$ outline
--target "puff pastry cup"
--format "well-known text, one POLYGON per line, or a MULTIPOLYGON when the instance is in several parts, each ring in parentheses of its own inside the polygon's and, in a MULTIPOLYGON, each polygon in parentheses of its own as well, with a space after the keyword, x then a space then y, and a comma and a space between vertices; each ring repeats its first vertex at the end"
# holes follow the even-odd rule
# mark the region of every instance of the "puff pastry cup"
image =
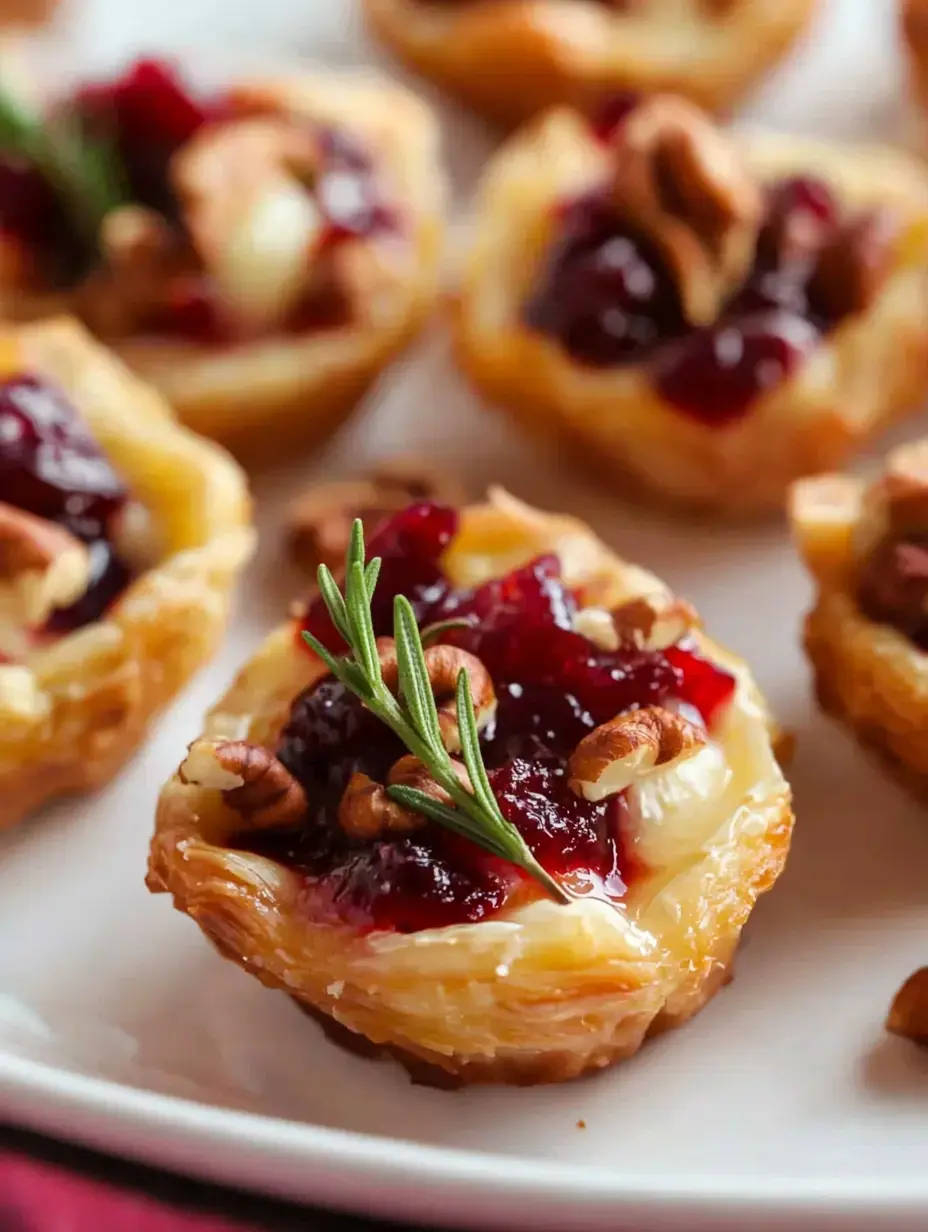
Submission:
POLYGON ((153 716, 210 656, 225 625, 233 583, 252 550, 249 500, 242 472, 225 452, 177 424, 164 401, 69 319, 7 329, 0 336, 0 416, 5 437, 0 452, 0 498, 14 504, 0 503, 0 830, 55 796, 83 791, 105 783, 138 747, 153 716), (17 451, 17 427, 27 447, 42 432, 35 471, 24 473, 17 451), (74 481, 57 520, 39 503, 50 494, 39 481, 47 478, 57 500, 68 477, 74 481), (96 526, 88 497, 101 491, 110 503, 106 535, 96 526), (16 502, 25 492, 34 506, 31 510, 16 502), (15 411, 27 410, 25 425, 15 411))
POLYGON ((63 309, 75 313, 130 366, 170 400, 180 418, 199 433, 218 439, 248 463, 321 442, 340 424, 384 367, 416 333, 436 298, 445 189, 438 158, 436 125, 426 105, 399 87, 377 79, 312 73, 239 82, 217 97, 194 97, 166 65, 142 60, 112 84, 84 88, 69 103, 94 131, 102 130, 119 155, 124 197, 103 215, 96 252, 89 253, 54 213, 44 229, 32 221, 0 247, 0 314, 22 321, 63 309))
POLYGON ((508 124, 517 123, 550 106, 561 103, 588 111, 619 91, 680 93, 712 111, 727 109, 784 54, 812 17, 816 0, 782 0, 774 5, 761 0, 364 0, 368 19, 380 39, 411 67, 493 119, 508 124))
MULTIPOLYGON (((294 757, 313 755, 287 720, 326 686, 322 665, 298 643, 292 623, 272 633, 207 718, 204 732, 160 797, 147 884, 193 918, 222 954, 351 1035, 390 1050, 418 1076, 449 1083, 496 1082, 527 1084, 568 1079, 632 1055, 649 1036, 687 1021, 727 979, 741 931, 757 897, 774 883, 786 858, 793 823, 789 790, 773 755, 769 714, 745 664, 698 631, 694 614, 653 575, 618 558, 580 521, 531 509, 500 492, 486 504, 465 507, 441 559, 442 575, 480 606, 489 598, 517 606, 524 595, 547 595, 554 612, 569 591, 580 606, 571 617, 576 633, 557 631, 588 658, 611 646, 623 664, 613 681, 685 662, 686 690, 711 716, 707 729, 695 705, 623 711, 606 737, 599 727, 569 764, 580 778, 618 772, 611 785, 621 821, 621 885, 580 868, 563 874, 578 896, 566 907, 535 893, 525 880, 481 915, 479 893, 455 899, 459 867, 451 862, 434 881, 413 872, 375 844, 351 849, 363 868, 376 861, 389 877, 386 917, 377 914, 378 893, 352 875, 333 900, 314 873, 298 869, 262 828, 305 813, 307 796, 293 814, 291 791, 302 792, 273 750, 298 774, 294 757), (671 742, 657 754, 655 722, 671 742)), ((532 686, 503 686, 497 672, 496 737, 506 739, 532 686)), ((509 671, 560 672, 560 660, 513 666, 536 634, 528 628, 523 641, 505 643, 509 671)), ((583 811, 612 805, 579 805, 574 822, 558 832, 565 851, 580 850, 583 811)), ((436 519, 436 506, 421 507, 398 517, 436 519)), ((491 773, 518 778, 511 762, 491 773)), ((494 791, 506 800, 505 780, 494 777, 494 791)), ((369 554, 386 550, 379 534, 369 554)), ((327 745, 327 774, 337 756, 327 745)), ((589 733, 589 715, 577 731, 589 733)))
POLYGON ((462 259, 454 319, 458 363, 476 387, 533 435, 557 443, 611 482, 639 487, 669 501, 740 516, 782 505, 791 480, 840 465, 867 436, 915 406, 925 391, 928 353, 928 175, 913 159, 885 148, 847 148, 761 132, 735 140, 684 101, 661 95, 633 106, 604 131, 571 110, 555 109, 510 139, 491 162, 481 189, 473 243, 462 259))
POLYGON ((928 4, 923 0, 900 0, 900 18, 902 35, 908 63, 910 81, 918 107, 923 111, 928 110, 928 4))
POLYGON ((813 670, 818 698, 823 708, 841 720, 861 742, 881 752, 909 783, 923 789, 928 769, 928 734, 925 719, 928 698, 928 447, 927 441, 897 447, 887 455, 883 471, 871 482, 848 476, 823 476, 798 483, 791 497, 791 517, 796 543, 817 588, 815 603, 806 620, 805 645, 813 670))

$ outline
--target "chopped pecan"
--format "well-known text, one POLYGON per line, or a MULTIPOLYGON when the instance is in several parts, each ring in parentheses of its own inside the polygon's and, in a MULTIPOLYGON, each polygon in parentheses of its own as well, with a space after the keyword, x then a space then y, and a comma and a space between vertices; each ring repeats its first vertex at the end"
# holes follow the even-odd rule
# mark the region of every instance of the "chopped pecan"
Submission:
POLYGON ((883 472, 865 493, 855 546, 858 560, 858 601, 861 609, 870 619, 893 626, 920 646, 928 646, 928 440, 898 447, 888 454, 883 472))
POLYGON ((248 827, 256 829, 281 828, 296 825, 306 817, 307 802, 304 789, 289 771, 268 748, 243 741, 215 742, 201 740, 193 743, 179 770, 179 776, 182 782, 221 791, 225 803, 239 815, 248 827))
POLYGON ((365 477, 315 485, 292 503, 287 515, 285 535, 287 551, 297 565, 313 572, 321 562, 336 570, 343 565, 354 518, 360 516, 368 537, 380 521, 416 501, 434 501, 451 505, 463 504, 465 496, 462 486, 451 476, 423 460, 408 456, 379 462, 365 477))
POLYGON ((637 107, 617 131, 612 195, 619 213, 652 238, 675 275, 685 316, 693 326, 713 323, 734 288, 741 284, 753 264, 763 209, 761 188, 743 165, 733 142, 694 106, 674 96, 658 95, 637 107))
POLYGON ((892 626, 918 646, 928 649, 928 532, 917 538, 886 538, 866 558, 861 569, 858 587, 858 600, 861 610, 869 619, 892 626))
POLYGON ((86 591, 90 573, 90 561, 86 546, 62 527, 6 504, 0 503, 0 626, 10 624, 22 630, 42 625, 55 608, 69 606, 86 591))
POLYGON ((182 147, 171 163, 171 177, 191 239, 231 313, 252 329, 265 329, 277 323, 296 305, 310 281, 313 259, 321 250, 325 224, 311 189, 321 165, 322 153, 317 130, 281 114, 242 119, 221 125, 208 125, 182 147))
POLYGON ((903 984, 894 998, 886 1023, 886 1027, 888 1031, 928 1048, 928 967, 923 967, 914 972, 903 984))
POLYGON ((865 311, 876 299, 891 272, 894 260, 894 242, 899 234, 900 220, 895 212, 885 208, 871 211, 853 220, 836 231, 821 250, 809 287, 809 294, 819 311, 836 320, 865 311))
POLYGON ((582 609, 573 618, 573 629, 592 641, 603 650, 614 651, 624 646, 653 651, 666 649, 677 643, 691 630, 699 627, 698 615, 689 603, 673 596, 644 595, 628 600, 612 611, 597 607, 582 609))
POLYGON ((623 714, 598 727, 579 743, 568 761, 569 785, 574 792, 591 801, 598 801, 625 790, 641 777, 659 768, 665 770, 700 751, 706 744, 705 732, 679 715, 660 706, 651 706, 623 714))
MULTIPOLYGON (((425 664, 430 684, 436 701, 439 725, 444 745, 450 753, 461 748, 455 696, 458 677, 463 669, 468 675, 470 690, 478 727, 486 726, 496 711, 496 697, 492 679, 481 660, 469 652, 449 644, 437 644, 426 648, 424 652, 425 664)), ((394 643, 391 639, 381 638, 377 641, 383 680, 388 688, 395 692, 399 686, 399 675, 394 643)))
MULTIPOLYGON (((387 795, 386 787, 359 771, 353 775, 346 788, 339 805, 338 818, 341 828, 353 839, 369 841, 387 834, 407 833, 427 825, 427 817, 402 806, 387 795)), ((388 772, 387 786, 401 785, 416 788, 441 803, 451 804, 451 797, 431 776, 423 763, 412 755, 406 755, 398 760, 388 772)), ((465 766, 452 760, 454 771, 464 786, 469 782, 465 766)))

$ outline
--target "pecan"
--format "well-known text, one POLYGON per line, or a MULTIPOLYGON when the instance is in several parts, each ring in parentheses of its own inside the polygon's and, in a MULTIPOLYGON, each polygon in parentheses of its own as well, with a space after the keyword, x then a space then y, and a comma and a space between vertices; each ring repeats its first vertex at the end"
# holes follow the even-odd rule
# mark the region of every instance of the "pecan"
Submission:
POLYGON ((0 503, 0 624, 24 629, 42 625, 54 608, 68 606, 83 594, 89 581, 90 563, 86 546, 62 527, 6 504, 0 503))
POLYGON ((693 607, 687 602, 674 596, 640 596, 615 608, 611 614, 620 644, 653 651, 663 650, 678 643, 688 632, 699 627, 698 615, 693 607))
MULTIPOLYGON (((406 833, 423 827, 429 822, 425 816, 405 808, 387 795, 386 787, 358 771, 353 775, 346 788, 339 805, 338 818, 341 828, 353 839, 369 841, 387 834, 406 833)), ((416 788, 441 803, 451 804, 451 797, 431 776, 423 763, 412 755, 406 755, 398 760, 388 772, 387 786, 402 785, 416 788)), ((452 761, 453 770, 464 786, 469 784, 468 773, 462 764, 452 761)))
POLYGON ((201 740, 193 743, 179 770, 181 782, 220 790, 225 803, 240 816, 248 827, 256 829, 281 828, 298 824, 306 817, 307 803, 304 789, 289 771, 268 748, 243 741, 213 743, 201 740))
POLYGON ((653 239, 676 278, 684 314, 691 325, 706 325, 714 321, 735 287, 740 286, 753 264, 763 208, 759 185, 742 164, 733 142, 694 106, 674 96, 657 95, 636 108, 616 133, 615 169, 612 192, 617 211, 653 239))
MULTIPOLYGON (((428 647, 424 652, 425 665, 436 702, 440 730, 445 747, 450 753, 461 748, 455 694, 458 677, 463 669, 467 671, 471 696, 479 728, 485 726, 495 713, 496 699, 492 678, 480 659, 468 652, 452 645, 439 644, 428 647)), ((394 644, 391 639, 381 638, 377 642, 383 679, 388 688, 395 692, 399 686, 399 675, 394 644)))
POLYGON ((625 790, 643 776, 659 768, 664 769, 699 752, 706 744, 705 732, 679 715, 660 706, 651 706, 621 715, 595 729, 577 745, 568 762, 569 787, 589 801, 598 801, 625 790))
POLYGON ((918 537, 886 538, 866 557, 861 568, 858 586, 858 602, 862 612, 871 620, 892 626, 917 645, 928 648, 928 532, 918 537))
POLYGON ((317 129, 280 114, 235 120, 221 125, 208 125, 182 147, 171 163, 171 178, 191 240, 214 281, 228 310, 251 329, 268 329, 286 317, 303 295, 322 247, 324 220, 311 190, 321 165, 322 153, 317 129))
POLYGON ((285 536, 287 552, 296 564, 313 572, 321 562, 336 570, 343 565, 354 517, 362 518, 366 536, 370 535, 379 522, 416 501, 437 501, 444 504, 457 505, 464 503, 465 495, 462 486, 451 476, 432 466, 426 461, 409 456, 379 462, 365 477, 315 485, 292 503, 287 514, 285 536))
POLYGON ((899 217, 894 211, 884 208, 870 211, 839 228, 825 244, 821 251, 809 285, 809 295, 819 311, 836 320, 865 311, 873 303, 885 284, 894 263, 894 244, 900 229, 899 217))
POLYGON ((904 983, 895 996, 886 1023, 886 1027, 888 1031, 928 1048, 928 967, 923 967, 912 974, 904 983))
POLYGON ((919 645, 928 645, 928 440, 895 448, 888 454, 883 472, 865 492, 859 522, 855 531, 854 551, 858 562, 858 601, 861 609, 870 619, 893 626, 919 645))

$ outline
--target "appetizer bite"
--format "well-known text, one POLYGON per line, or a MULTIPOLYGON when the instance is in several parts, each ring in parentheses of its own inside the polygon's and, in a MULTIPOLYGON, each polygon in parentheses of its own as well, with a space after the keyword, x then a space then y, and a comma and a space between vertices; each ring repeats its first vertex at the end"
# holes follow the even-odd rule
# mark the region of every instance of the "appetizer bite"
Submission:
POLYGON ((0 26, 30 27, 40 25, 50 19, 58 6, 58 0, 0 0, 0 26))
POLYGON ((901 0, 900 7, 902 34, 908 64, 910 81, 917 106, 922 113, 928 112, 928 2, 924 0, 901 0))
POLYGON ((320 441, 336 428, 387 363, 416 332, 436 297, 444 195, 434 120, 424 105, 398 87, 366 79, 316 75, 249 81, 215 95, 196 97, 165 65, 143 60, 113 82, 83 87, 38 119, 18 113, 4 129, 9 146, 0 164, 0 314, 20 320, 46 315, 51 308, 73 311, 141 375, 167 396, 183 421, 252 461, 320 441))
POLYGON ((572 110, 555 110, 512 138, 490 164, 483 187, 472 246, 464 261, 455 317, 458 361, 479 390, 511 412, 529 432, 561 443, 611 481, 629 480, 669 500, 737 515, 782 505, 791 480, 841 463, 869 434, 917 404, 928 382, 928 174, 917 162, 889 149, 847 149, 802 139, 757 133, 740 139, 718 130, 703 114, 679 98, 661 96, 613 107, 594 124, 572 110))
POLYGON ((418 503, 393 516, 372 536, 367 562, 360 520, 354 529, 342 591, 325 568, 304 615, 272 633, 217 706, 160 800, 149 862, 149 889, 168 892, 223 954, 357 1041, 387 1047, 419 1077, 446 1083, 559 1081, 634 1054, 648 1036, 686 1021, 725 983, 743 926, 758 895, 772 886, 784 864, 792 827, 790 794, 773 754, 770 717, 746 666, 701 633, 695 614, 654 576, 619 559, 575 519, 541 513, 497 492, 488 503, 461 509, 418 503))
POLYGON ((883 472, 870 483, 854 477, 831 475, 799 483, 790 498, 793 530, 801 554, 817 588, 815 605, 806 620, 805 646, 813 668, 818 699, 825 710, 842 720, 862 743, 876 748, 901 770, 906 781, 922 790, 928 778, 928 726, 926 722, 928 669, 928 440, 896 448, 887 455, 883 472))
POLYGON ((176 424, 166 403, 72 322, 64 319, 5 331, 0 338, 0 826, 8 826, 51 797, 96 787, 109 779, 144 739, 150 719, 210 656, 225 625, 232 586, 252 547, 247 490, 241 470, 222 450, 176 424))
POLYGON ((675 4, 660 0, 364 0, 369 22, 379 38, 412 68, 493 119, 511 125, 557 103, 589 110, 617 91, 674 91, 711 110, 727 109, 783 55, 806 26, 816 6, 814 0, 683 0, 675 4))

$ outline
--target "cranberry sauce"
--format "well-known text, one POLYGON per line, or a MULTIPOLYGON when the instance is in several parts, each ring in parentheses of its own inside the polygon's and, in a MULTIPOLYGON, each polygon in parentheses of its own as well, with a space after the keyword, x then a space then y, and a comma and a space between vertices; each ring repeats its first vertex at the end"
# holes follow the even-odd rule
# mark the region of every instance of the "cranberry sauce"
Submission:
MULTIPOLYGON (((559 212, 558 237, 523 312, 528 327, 555 338, 574 361, 593 367, 648 364, 661 394, 680 411, 710 425, 723 426, 743 416, 756 398, 788 376, 853 306, 833 304, 822 296, 814 276, 824 244, 850 229, 826 185, 810 178, 796 178, 773 185, 768 194, 766 219, 759 235, 754 269, 713 326, 694 330, 684 319, 675 280, 653 244, 618 218, 605 193, 595 192, 567 203, 559 212)), ((598 135, 608 138, 628 113, 631 103, 623 98, 593 128, 598 135)))
MULTIPOLYGON (((232 122, 242 111, 224 96, 197 97, 168 64, 146 59, 138 61, 116 80, 83 86, 61 105, 77 113, 89 134, 115 153, 129 200, 158 212, 175 227, 180 241, 185 237, 183 220, 171 181, 171 162, 181 147, 205 126, 232 122)), ((43 286, 69 287, 90 271, 97 256, 71 225, 59 199, 38 169, 12 154, 0 157, 0 234, 16 240, 27 253, 43 286)), ((323 252, 353 238, 363 238, 399 228, 398 212, 386 202, 372 156, 353 136, 328 126, 318 126, 322 164, 307 184, 325 221, 323 252)), ((215 346, 235 341, 235 331, 225 317, 210 278, 194 268, 175 277, 165 302, 153 308, 147 330, 215 346)), ((324 281, 314 286, 283 327, 293 333, 336 326, 346 322, 344 295, 335 293, 324 281)))
MULTIPOLYGON (((577 598, 563 583, 557 558, 546 556, 471 591, 453 590, 442 571, 441 556, 457 529, 456 513, 440 506, 419 503, 392 517, 372 538, 368 552, 384 560, 372 609, 377 634, 391 634, 393 597, 401 592, 411 599, 420 624, 457 617, 470 623, 446 632, 443 638, 479 656, 493 677, 498 701, 495 717, 481 734, 484 759, 503 814, 517 827, 540 862, 575 891, 615 900, 624 894, 622 847, 623 797, 591 805, 568 789, 566 778, 567 757, 586 734, 621 711, 646 704, 685 701, 709 724, 733 692, 734 680, 684 644, 662 654, 626 649, 607 654, 571 629, 577 598)), ((541 893, 521 871, 431 823, 410 835, 364 843, 349 840, 336 822, 337 806, 352 774, 360 770, 381 783, 394 762, 405 752, 399 741, 331 676, 299 695, 282 734, 278 755, 306 788, 311 811, 301 830, 239 837, 240 845, 282 861, 314 878, 315 901, 327 902, 333 915, 361 927, 407 931, 483 919, 517 896, 522 899, 541 893)), ((303 623, 333 651, 344 649, 317 597, 303 623)))
POLYGON ((131 576, 110 543, 110 530, 127 500, 126 488, 101 452, 89 429, 60 391, 33 375, 18 374, 0 383, 0 500, 63 526, 89 546, 91 561, 90 587, 72 608, 55 612, 49 624, 49 632, 64 633, 99 618, 127 584, 131 576))

